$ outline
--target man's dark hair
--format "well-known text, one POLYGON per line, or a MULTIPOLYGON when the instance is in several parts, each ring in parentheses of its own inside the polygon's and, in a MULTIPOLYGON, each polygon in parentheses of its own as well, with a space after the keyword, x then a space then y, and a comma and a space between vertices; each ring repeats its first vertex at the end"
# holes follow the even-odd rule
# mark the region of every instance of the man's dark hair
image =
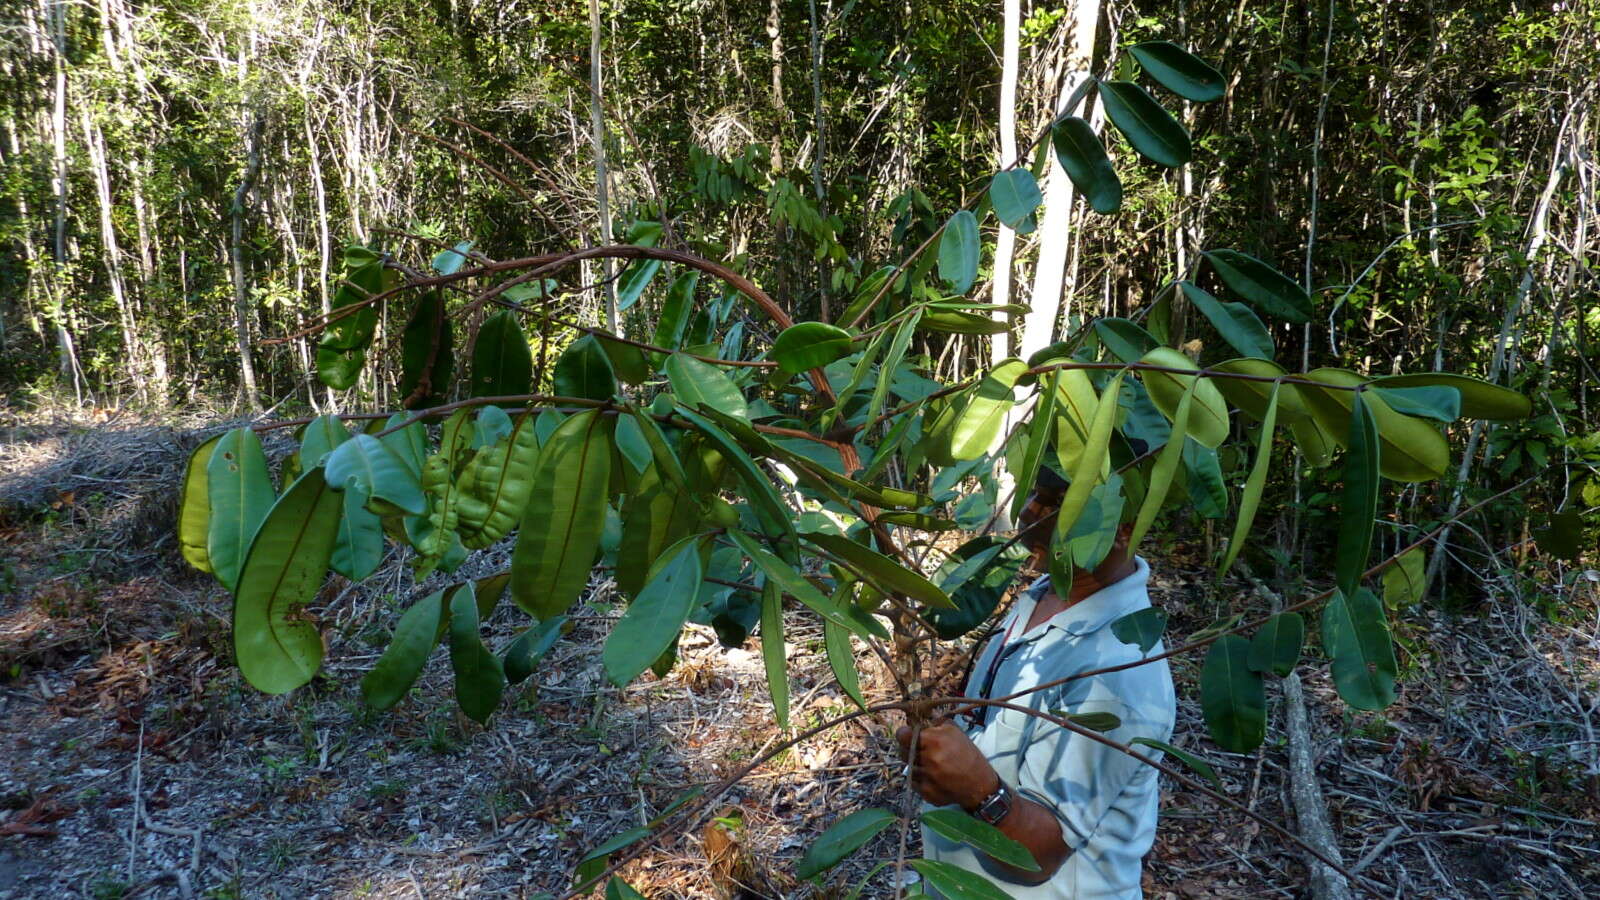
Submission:
POLYGON ((1041 492, 1056 493, 1066 490, 1069 486, 1069 482, 1050 465, 1043 464, 1039 467, 1035 482, 1035 490, 1041 492))

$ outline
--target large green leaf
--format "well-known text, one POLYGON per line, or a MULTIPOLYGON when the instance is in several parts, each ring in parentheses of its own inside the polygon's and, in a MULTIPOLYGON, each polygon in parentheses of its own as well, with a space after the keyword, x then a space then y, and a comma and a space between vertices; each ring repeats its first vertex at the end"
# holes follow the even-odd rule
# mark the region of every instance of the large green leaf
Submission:
POLYGON ((337 490, 355 489, 365 497, 382 500, 409 514, 422 514, 426 508, 420 482, 403 461, 378 439, 368 434, 358 434, 333 450, 324 460, 327 482, 337 490))
POLYGON ((1448 425, 1461 417, 1460 393, 1455 387, 1439 386, 1417 386, 1409 387, 1373 388, 1374 394, 1384 400, 1392 409, 1403 414, 1431 419, 1448 425))
MULTIPOLYGON (((1093 417, 1099 402, 1089 372, 1079 369, 1059 370, 1055 385, 1054 409, 1055 415, 1054 432, 1057 461, 1063 473, 1069 474, 1076 472, 1083 455, 1093 417)), ((1109 471, 1109 457, 1105 457, 1100 471, 1102 475, 1109 471)))
POLYGON ((1044 200, 1032 172, 1018 168, 998 172, 991 181, 989 195, 996 215, 1004 224, 1025 234, 1032 231, 1031 217, 1044 200))
POLYGON ((1029 556, 1021 546, 993 536, 982 536, 964 543, 948 556, 938 573, 942 590, 946 590, 957 608, 953 610, 931 609, 924 613, 942 639, 953 640, 969 632, 987 620, 1029 556))
POLYGON ((800 537, 849 566, 880 590, 903 594, 930 607, 954 609, 954 605, 946 593, 919 573, 850 538, 821 532, 802 532, 800 537))
POLYGON ((1426 582, 1426 551, 1421 547, 1414 547, 1401 554, 1393 566, 1383 571, 1384 603, 1390 610, 1402 610, 1422 600, 1426 582))
POLYGON ((301 440, 299 459, 302 469, 308 469, 316 466, 333 450, 348 440, 350 436, 349 431, 336 415, 324 415, 316 418, 306 425, 301 440))
POLYGON ((434 288, 420 295, 402 334, 401 349, 401 374, 399 393, 406 408, 419 409, 437 405, 448 393, 454 365, 454 355, 452 322, 445 312, 442 292, 434 288))
POLYGON ((214 450, 225 435, 217 435, 201 443, 190 455, 187 462, 179 502, 178 539, 182 555, 189 564, 200 571, 208 573, 213 571, 208 551, 208 537, 212 512, 210 504, 208 481, 208 465, 214 450))
POLYGON ((1369 554, 1376 519, 1379 488, 1380 452, 1375 422, 1367 407, 1366 392, 1354 394, 1344 470, 1344 487, 1340 507, 1340 522, 1336 555, 1336 576, 1339 587, 1347 596, 1354 593, 1361 580, 1369 554))
POLYGON ((940 276, 949 286, 952 293, 959 295, 965 294, 972 286, 977 277, 980 247, 977 220, 971 211, 963 209, 953 214, 947 222, 940 242, 938 259, 940 276))
POLYGON ((678 276, 669 287, 666 300, 656 327, 653 344, 672 350, 678 350, 682 345, 693 310, 695 288, 699 277, 699 271, 691 270, 678 276))
POLYGON ((508 684, 516 685, 530 677, 545 654, 559 640, 568 621, 565 616, 558 616, 538 622, 526 629, 508 644, 502 654, 502 665, 508 684))
POLYGON ((849 333, 836 326, 821 322, 811 321, 795 324, 784 330, 775 340, 768 356, 778 363, 783 372, 792 374, 827 365, 850 354, 851 350, 851 338, 849 333))
POLYGON ((1052 128, 1052 143, 1057 159, 1073 184, 1083 194, 1093 211, 1102 214, 1110 214, 1120 209, 1123 195, 1121 183, 1101 142, 1088 122, 1076 116, 1070 116, 1057 121, 1052 128))
POLYGON ((611 468, 613 418, 588 409, 563 421, 542 448, 512 561, 512 596, 519 607, 542 619, 561 614, 577 599, 587 582, 604 524, 611 468))
POLYGON ((401 700, 414 684, 445 627, 446 615, 442 600, 445 591, 441 589, 426 596, 407 609, 396 625, 388 646, 370 671, 363 678, 360 687, 366 705, 381 710, 389 709, 401 700))
POLYGON ((226 589, 233 590, 238 583, 240 571, 258 528, 277 499, 267 468, 267 463, 258 438, 250 428, 236 428, 218 438, 206 466, 206 489, 210 514, 207 529, 207 556, 213 573, 226 589))
MULTIPOLYGON (((617 282, 617 310, 626 310, 635 303, 662 266, 662 261, 657 259, 640 259, 628 263, 617 282)), ((656 245, 664 229, 662 223, 651 221, 635 222, 624 239, 624 243, 649 247, 656 245)))
POLYGON ((1116 423, 1125 371, 1119 371, 1111 380, 1097 401, 1094 414, 1080 459, 1071 476, 1071 482, 1063 497, 1057 516, 1055 534, 1064 539, 1070 536, 1080 516, 1088 504, 1092 493, 1105 472, 1110 438, 1116 423))
POLYGON ((1281 390, 1285 385, 1275 384, 1266 408, 1260 432, 1260 442, 1254 462, 1241 494, 1239 510, 1226 552, 1218 568, 1218 577, 1225 575, 1242 550, 1261 501, 1267 473, 1269 471, 1281 390))
POLYGON ((1139 85, 1123 81, 1101 81, 1099 85, 1099 94, 1111 121, 1138 152, 1157 164, 1171 168, 1182 166, 1192 158, 1193 150, 1188 133, 1172 116, 1139 85))
POLYGON ((616 378, 608 356, 592 335, 585 335, 570 344, 557 360, 553 373, 554 390, 559 395, 605 401, 610 399, 617 393, 616 378))
POLYGON ((1095 320, 1094 325, 1095 334, 1103 345, 1119 360, 1126 363, 1137 362, 1147 353, 1162 345, 1144 328, 1131 320, 1115 317, 1108 317, 1095 320))
POLYGON ((693 609, 703 574, 698 537, 684 538, 664 553, 654 564, 643 588, 629 605, 606 640, 602 654, 603 667, 610 681, 620 687, 632 681, 673 645, 693 609))
POLYGON ((1040 866, 1027 848, 998 829, 977 819, 958 808, 944 807, 924 811, 921 815, 921 822, 933 832, 951 841, 967 844, 994 859, 1025 871, 1040 871, 1040 866))
POLYGON ((866 639, 873 638, 888 639, 888 632, 878 621, 850 606, 840 606, 823 594, 791 566, 763 548, 752 536, 731 528, 727 534, 762 571, 770 582, 775 582, 780 590, 793 596, 826 620, 835 622, 866 639))
POLYGON ((1010 895, 983 876, 950 863, 927 859, 917 859, 910 862, 911 866, 922 875, 928 886, 939 892, 939 896, 951 900, 1010 900, 1010 895))
POLYGON ((1338 590, 1323 611, 1322 624, 1324 646, 1332 660, 1332 674, 1337 690, 1346 703, 1358 709, 1381 710, 1394 701, 1397 665, 1382 602, 1369 590, 1360 588, 1348 598, 1338 590))
POLYGON ((1182 462, 1185 473, 1186 492, 1195 511, 1204 519, 1220 520, 1227 517, 1229 506, 1228 496, 1221 470, 1218 452, 1199 443, 1191 437, 1187 437, 1182 448, 1182 462))
MULTIPOLYGON (((920 312, 914 312, 905 317, 897 328, 886 352, 879 372, 867 410, 867 422, 875 421, 886 403, 895 374, 898 370, 921 318, 920 312)), ((841 405, 847 398, 841 397, 841 405)))
POLYGON ((950 434, 950 456, 956 460, 976 459, 993 448, 1005 423, 1006 415, 1014 403, 1014 386, 1020 374, 1028 368, 1022 359, 1010 358, 994 366, 982 379, 957 419, 950 434))
POLYGON ((1441 372, 1427 372, 1382 377, 1371 380, 1374 386, 1388 389, 1436 386, 1455 388, 1460 394, 1460 410, 1462 415, 1469 418, 1499 420, 1525 419, 1532 414, 1532 404, 1528 397, 1506 388, 1473 377, 1441 372))
POLYGON ((1266 723, 1265 692, 1262 675, 1249 667, 1250 642, 1241 636, 1229 634, 1220 638, 1212 644, 1200 673, 1200 690, 1203 715, 1214 741, 1225 750, 1243 753, 1255 749, 1264 740, 1266 723))
MULTIPOLYGON (((367 298, 391 288, 398 277, 392 270, 386 270, 374 256, 371 261, 350 268, 346 273, 332 300, 335 314, 345 313, 328 325, 319 340, 316 358, 319 379, 330 388, 344 390, 354 385, 365 362, 366 351, 373 339, 379 317, 375 305, 366 302, 367 298)), ((347 262, 353 258, 347 255, 347 262)))
POLYGON ((783 636, 782 601, 783 592, 777 580, 769 576, 763 586, 760 616, 760 639, 765 673, 774 710, 774 714, 780 728, 787 729, 789 718, 789 688, 783 636))
POLYGON ((473 367, 468 391, 472 397, 522 395, 531 391, 533 361, 528 342, 512 310, 499 310, 485 319, 478 331, 473 350, 473 367))
POLYGON ((380 443, 396 456, 416 478, 420 479, 422 465, 427 456, 427 436, 422 421, 412 421, 400 427, 404 423, 410 420, 410 414, 398 413, 389 418, 384 425, 384 430, 397 429, 379 437, 380 443))
MULTIPOLYGON (((1384 477, 1401 481, 1424 481, 1441 477, 1449 465, 1449 446, 1439 429, 1428 421, 1396 412, 1373 391, 1362 391, 1364 403, 1376 425, 1379 451, 1379 471, 1384 477)), ((1339 446, 1349 449, 1349 423, 1352 416, 1355 391, 1319 388, 1301 385, 1300 393, 1323 430, 1339 446)), ((1361 375, 1342 369, 1322 368, 1306 373, 1305 378, 1327 384, 1353 387, 1367 381, 1361 375)))
POLYGON ((1150 41, 1131 46, 1129 51, 1145 70, 1163 86, 1187 100, 1198 102, 1208 102, 1220 99, 1224 93, 1225 83, 1222 74, 1178 45, 1167 41, 1150 41))
MULTIPOLYGON (((866 703, 861 691, 859 677, 848 631, 836 623, 824 620, 823 624, 825 652, 831 669, 843 691, 860 707, 865 709, 866 703)), ((848 597, 842 598, 836 593, 833 599, 837 605, 848 601, 848 597)))
POLYGON ((619 589, 629 597, 637 596, 644 586, 651 567, 666 549, 698 528, 703 515, 691 492, 670 482, 662 482, 656 469, 651 467, 640 479, 637 489, 629 495, 622 509, 623 530, 617 556, 628 563, 618 567, 615 573, 619 589))
MULTIPOLYGON (((1310 413, 1296 386, 1271 380, 1242 379, 1218 377, 1211 380, 1228 402, 1256 421, 1262 421, 1274 392, 1278 397, 1278 417, 1287 423, 1308 420, 1310 413)), ((1276 379, 1289 375, 1283 367, 1268 359, 1250 358, 1237 358, 1214 364, 1209 368, 1214 372, 1234 373, 1268 379, 1276 379)))
MULTIPOLYGON (((1187 434, 1211 449, 1219 446, 1229 433, 1229 420, 1226 403, 1211 379, 1165 371, 1140 370, 1140 375, 1152 400, 1165 416, 1176 424, 1179 401, 1193 385, 1193 401, 1189 407, 1185 424, 1187 434)), ((1146 353, 1141 360, 1145 364, 1180 370, 1198 371, 1198 367, 1182 353, 1170 348, 1160 347, 1146 353)))
POLYGON ((1285 612, 1272 616, 1260 627, 1251 641, 1249 659, 1249 665, 1252 670, 1265 674, 1269 672, 1280 677, 1285 677, 1292 672, 1299 659, 1304 638, 1305 629, 1303 617, 1297 612, 1285 612))
POLYGON ((1011 326, 1009 321, 996 319, 986 316, 962 311, 941 309, 924 311, 917 323, 921 330, 943 333, 974 335, 989 335, 1008 332, 1011 326))
POLYGON ((1167 623, 1168 616, 1165 611, 1154 607, 1148 607, 1120 617, 1111 623, 1112 633, 1120 642, 1137 645, 1142 653, 1147 653, 1161 638, 1167 623))
POLYGON ((342 500, 342 514, 331 563, 333 570, 354 581, 360 581, 371 575, 381 563, 384 555, 384 536, 380 517, 366 508, 366 496, 357 490, 346 490, 342 500))
POLYGON ((1256 258, 1234 250, 1221 249, 1203 252, 1203 256, 1227 287, 1264 312, 1298 324, 1309 322, 1313 311, 1310 296, 1304 288, 1274 268, 1256 258))
POLYGON ((675 413, 699 431, 739 476, 747 489, 746 499, 752 503, 765 528, 773 535, 782 534, 793 538, 794 528, 789 511, 778 496, 770 480, 729 433, 704 416, 679 406, 675 413))
POLYGON ((327 486, 322 470, 313 468, 301 476, 272 506, 255 535, 239 574, 233 613, 233 646, 241 672, 253 686, 269 694, 285 693, 310 681, 320 666, 323 650, 321 634, 303 610, 314 601, 328 570, 337 535, 341 497, 327 486))
POLYGON ((1190 282, 1183 281, 1178 284, 1188 299, 1207 319, 1228 344, 1248 357, 1269 358, 1273 355, 1274 345, 1267 329, 1251 309, 1243 304, 1224 302, 1190 282))
POLYGON ((1058 396, 1061 373, 1053 372, 1045 375, 1040 397, 1033 410, 1027 430, 1023 435, 1024 445, 1022 466, 1014 474, 1016 484, 1008 512, 1014 521, 1024 508, 1036 479, 1055 426, 1054 412, 1058 396))
POLYGON ((680 403, 694 410, 703 405, 743 420, 749 420, 748 408, 740 390, 730 378, 713 365, 682 353, 674 353, 666 362, 664 368, 674 392, 680 403))
POLYGON ((888 810, 880 808, 866 808, 849 814, 828 828, 812 843, 796 868, 796 878, 807 879, 830 869, 861 847, 896 821, 896 816, 888 810))
POLYGON ((540 454, 534 416, 525 413, 514 422, 511 434, 496 443, 479 449, 459 477, 457 500, 457 528, 467 549, 487 547, 511 532, 522 515, 534 485, 540 454))
POLYGON ((1136 550, 1150 528, 1163 505, 1182 457, 1182 448, 1187 438, 1188 424, 1194 420, 1189 414, 1199 382, 1195 379, 1182 394, 1177 403, 1169 439, 1158 454, 1152 467, 1144 498, 1136 517, 1128 546, 1136 550))
POLYGON ((467 581, 449 591, 450 629, 450 656, 454 675, 457 702, 463 713, 480 724, 486 722, 499 705, 506 682, 500 659, 485 647, 480 636, 478 606, 472 581, 467 581))

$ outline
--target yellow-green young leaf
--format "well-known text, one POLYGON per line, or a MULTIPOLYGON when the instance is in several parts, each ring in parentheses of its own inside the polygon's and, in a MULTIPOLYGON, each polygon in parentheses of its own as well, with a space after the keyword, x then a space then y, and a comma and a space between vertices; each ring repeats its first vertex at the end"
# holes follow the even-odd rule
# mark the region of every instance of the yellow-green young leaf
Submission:
POLYGON ((923 330, 941 333, 976 335, 991 335, 1009 331, 1011 327, 1009 321, 993 319, 987 316, 955 310, 928 310, 919 319, 918 327, 923 330))
POLYGON ((511 532, 524 510, 533 487, 540 451, 533 415, 524 414, 515 421, 511 434, 492 445, 480 448, 461 474, 457 496, 457 524, 464 546, 471 550, 487 547, 511 532))
POLYGON ((1015 473, 1017 487, 1013 492, 1009 513, 1013 520, 1019 516, 1030 495, 1030 486, 1034 484, 1053 430, 1055 418, 1054 413, 1058 393, 1056 383, 1060 377, 1060 372, 1052 372, 1045 375, 1039 397, 1032 412, 1025 439, 1022 467, 1015 473))
POLYGON ((471 397, 517 395, 529 393, 531 389, 533 364, 531 352, 525 335, 511 310, 505 309, 496 312, 486 318, 479 329, 473 350, 473 368, 470 380, 470 393, 471 397))
POLYGON ((950 439, 950 455, 956 460, 975 459, 992 449, 998 439, 1008 411, 1014 403, 1013 391, 1017 379, 1028 367, 1022 359, 1010 358, 998 364, 984 376, 955 423, 950 439))
POLYGON ((1279 389, 1286 386, 1276 383, 1266 408, 1260 434, 1260 442, 1256 457, 1241 494, 1239 511, 1226 553, 1218 569, 1218 577, 1226 574, 1242 549, 1260 504, 1270 463, 1275 433, 1280 394, 1279 389))
POLYGON ((951 216, 947 222, 939 246, 939 273, 955 295, 965 294, 971 287, 977 276, 980 249, 977 219, 970 210, 960 210, 951 216))
POLYGON ((973 393, 973 389, 969 388, 946 397, 930 399, 924 406, 921 446, 929 463, 941 467, 954 464, 955 460, 950 454, 951 440, 955 427, 973 393))
MULTIPOLYGON (((436 567, 446 562, 447 557, 464 556, 455 528, 458 516, 455 507, 456 494, 447 456, 435 454, 425 462, 421 484, 426 496, 426 513, 406 518, 407 532, 418 555, 413 562, 416 579, 424 578, 436 567)), ((460 560, 453 560, 446 568, 451 568, 460 560)))
POLYGON ((200 444, 191 454, 187 463, 180 499, 178 535, 181 552, 186 562, 200 571, 210 573, 212 568, 207 548, 211 513, 207 473, 208 464, 213 451, 224 435, 217 435, 200 444))
POLYGON ((1241 636, 1230 634, 1215 640, 1208 653, 1200 674, 1200 691, 1203 716, 1214 741, 1222 748, 1231 752, 1249 752, 1260 745, 1265 735, 1266 716, 1264 683, 1261 674, 1249 668, 1250 642, 1241 636))
POLYGON ((952 609, 956 608, 947 594, 920 574, 898 563, 886 556, 848 537, 818 532, 804 532, 801 537, 854 570, 865 580, 881 590, 905 595, 931 607, 952 609))
MULTIPOLYGON (((1063 473, 1073 473, 1077 471, 1089 433, 1091 421, 1098 404, 1098 399, 1088 372, 1080 369, 1059 370, 1055 393, 1055 444, 1058 462, 1063 473)), ((1100 475, 1104 476, 1109 470, 1109 456, 1103 456, 1100 475)))
POLYGON ((784 330, 775 340, 768 356, 779 364, 782 371, 791 375, 831 363, 848 355, 851 350, 851 338, 849 333, 834 325, 813 321, 797 323, 784 330))
POLYGON ((1272 616, 1259 629, 1251 641, 1249 663, 1251 669, 1264 674, 1269 672, 1280 677, 1286 677, 1294 668, 1300 656, 1305 630, 1303 617, 1297 612, 1285 612, 1272 616))
POLYGON ((512 597, 524 610, 542 619, 563 613, 585 588, 603 527, 611 467, 611 439, 614 419, 589 409, 562 422, 542 449, 513 557, 512 597))
POLYGON ((1373 379, 1374 386, 1386 388, 1436 387, 1452 387, 1460 392, 1460 414, 1469 418, 1499 420, 1525 419, 1532 414, 1532 404, 1529 398, 1512 390, 1475 378, 1450 373, 1430 372, 1397 375, 1373 379))
MULTIPOLYGON (((830 667, 843 691, 863 710, 866 705, 860 687, 859 676, 848 631, 838 624, 825 620, 823 624, 825 650, 830 667)), ((831 597, 838 606, 853 602, 848 595, 849 586, 844 586, 831 597)))
POLYGON ((605 642, 602 654, 602 663, 608 679, 618 687, 626 685, 673 647, 694 606, 703 575, 703 570, 698 536, 680 540, 653 564, 644 587, 629 605, 605 642))
POLYGON ((1114 429, 1120 405, 1121 387, 1126 373, 1124 369, 1115 375, 1097 401, 1083 450, 1071 477, 1071 483, 1063 498, 1058 514, 1055 534, 1065 540, 1069 535, 1088 502, 1092 492, 1107 470, 1106 461, 1111 433, 1114 429))
POLYGON ((313 468, 301 476, 271 508, 257 532, 241 568, 233 613, 233 641, 236 658, 245 679, 258 689, 271 694, 285 693, 309 681, 320 667, 324 647, 316 625, 305 615, 304 608, 314 601, 329 568, 340 517, 340 495, 328 488, 321 469, 313 468))
POLYGON ((796 878, 807 879, 829 870, 896 821, 896 816, 888 810, 880 808, 867 808, 850 813, 825 830, 811 845, 796 868, 796 878))
POLYGON ((455 681, 457 703, 465 715, 481 724, 485 722, 499 705, 506 681, 500 660, 483 645, 480 634, 478 606, 472 581, 468 581, 450 589, 448 602, 450 613, 450 655, 455 681))
POLYGON ((1187 436, 1187 424, 1194 419, 1188 414, 1192 405, 1198 380, 1192 380, 1189 386, 1178 399, 1169 440, 1157 456, 1152 468, 1144 499, 1138 512, 1128 545, 1131 551, 1136 550, 1162 507, 1181 459, 1183 445, 1187 436))
POLYGON ((1360 710, 1382 710, 1394 701, 1397 667, 1383 605, 1371 591, 1360 588, 1348 598, 1338 590, 1323 611, 1322 623, 1323 643, 1332 661, 1331 671, 1337 690, 1346 703, 1360 710))
POLYGON ((739 389, 729 377, 712 365, 683 353, 674 353, 667 361, 664 368, 672 387, 680 403, 694 410, 704 405, 743 420, 749 420, 748 407, 739 389))
POLYGON ((782 608, 782 590, 777 581, 769 576, 763 586, 760 620, 760 635, 765 672, 774 709, 774 713, 780 727, 787 730, 789 715, 789 689, 783 637, 782 608))
POLYGON ((207 532, 207 554, 213 573, 226 588, 233 591, 238 582, 239 573, 255 533, 277 498, 267 471, 267 463, 258 438, 250 428, 238 428, 224 434, 217 442, 206 465, 206 484, 210 515, 207 532))
POLYGON ((1010 895, 984 876, 947 862, 925 859, 916 859, 909 863, 922 876, 927 884, 948 900, 1010 900, 1010 895))
POLYGON ((1182 166, 1192 158, 1192 145, 1188 133, 1172 116, 1139 85, 1122 81, 1104 81, 1099 83, 1099 93, 1108 117, 1136 150, 1155 163, 1170 168, 1182 166))
POLYGON ((1392 566, 1383 572, 1384 597, 1385 605, 1392 610, 1403 610, 1421 601, 1425 584, 1426 554, 1422 547, 1414 547, 1401 554, 1392 566))
MULTIPOLYGON (((1448 443, 1438 429, 1428 421, 1398 413, 1372 391, 1363 391, 1363 399, 1376 425, 1379 441, 1380 474, 1393 480, 1412 482, 1431 480, 1442 476, 1450 463, 1448 443)), ((1348 449, 1354 391, 1301 386, 1301 394, 1319 425, 1341 447, 1348 449)), ((1306 373, 1305 378, 1331 385, 1353 387, 1369 380, 1349 370, 1322 368, 1306 373)))
MULTIPOLYGON (((1264 420, 1268 403, 1275 390, 1278 395, 1278 416, 1283 422, 1292 423, 1309 418, 1310 414, 1295 385, 1276 382, 1217 377, 1210 380, 1228 402, 1256 421, 1264 420)), ((1257 376, 1272 379, 1281 378, 1288 374, 1284 368, 1271 360, 1246 357, 1228 360, 1211 366, 1211 371, 1257 376)))
POLYGON ((1315 419, 1308 418, 1290 423, 1291 431, 1294 437, 1296 446, 1308 463, 1314 467, 1324 467, 1331 462, 1334 446, 1333 439, 1328 433, 1315 419))
POLYGON ((417 679, 446 625, 445 608, 442 601, 444 593, 442 589, 423 598, 407 609, 396 625, 388 646, 373 667, 363 678, 360 685, 364 701, 367 705, 380 710, 390 709, 403 698, 417 679))
MULTIPOLYGON (((1176 425, 1177 408, 1180 398, 1193 386, 1193 400, 1184 426, 1188 435, 1208 447, 1215 448, 1225 440, 1229 432, 1227 405, 1218 389, 1210 380, 1180 373, 1143 369, 1140 375, 1153 402, 1176 425)), ((1160 347, 1146 353, 1140 361, 1148 365, 1187 371, 1198 371, 1198 367, 1181 352, 1167 347, 1160 347)))

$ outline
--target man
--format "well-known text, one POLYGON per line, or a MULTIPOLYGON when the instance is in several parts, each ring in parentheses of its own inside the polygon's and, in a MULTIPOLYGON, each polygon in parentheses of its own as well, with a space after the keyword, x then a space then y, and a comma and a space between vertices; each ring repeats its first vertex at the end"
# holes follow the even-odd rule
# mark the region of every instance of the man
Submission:
MULTIPOLYGON (((1140 898, 1141 859, 1153 844, 1158 806, 1157 771, 1110 747, 1018 711, 981 706, 958 722, 942 721, 921 730, 911 777, 926 802, 934 806, 956 805, 1000 829, 1031 852, 1041 871, 1020 869, 924 830, 924 855, 986 875, 1014 897, 1089 900, 1140 898)), ((1119 618, 1150 606, 1147 590, 1148 564, 1128 552, 1129 525, 1123 524, 1112 552, 1093 570, 1074 569, 1071 588, 1060 597, 1046 575, 1023 592, 977 660, 965 696, 988 699, 1004 697, 1065 676, 1141 659, 1138 645, 1120 642, 1109 626, 1119 618)), ((1116 672, 1069 681, 1010 701, 1049 713, 1110 713, 1121 722, 1103 736, 1124 745, 1135 737, 1168 740, 1175 720, 1175 696, 1165 659, 1116 672)), ((1020 522, 1024 544, 1039 560, 1049 553, 1050 537, 1066 483, 1045 468, 1020 522)), ((903 726, 897 736, 908 758, 911 729, 903 726)), ((1148 654, 1162 653, 1159 641, 1148 654)))

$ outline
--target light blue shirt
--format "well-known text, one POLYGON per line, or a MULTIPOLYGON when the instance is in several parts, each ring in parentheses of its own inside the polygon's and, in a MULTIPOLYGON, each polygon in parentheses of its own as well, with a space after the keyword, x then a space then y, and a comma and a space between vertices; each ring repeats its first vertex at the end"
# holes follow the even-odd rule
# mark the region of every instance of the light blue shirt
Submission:
MULTIPOLYGON (((982 728, 963 717, 958 720, 1007 785, 1018 794, 1053 810, 1071 854, 1047 883, 1032 886, 1008 880, 987 856, 923 829, 925 856, 984 874, 1012 896, 1024 900, 1117 900, 1141 897, 1141 861, 1154 842, 1158 804, 1158 771, 1114 749, 1019 711, 991 708, 982 728)), ((1026 590, 978 659, 966 689, 967 696, 997 698, 1076 673, 1142 659, 1138 645, 1120 642, 1108 625, 1121 617, 1150 606, 1147 588, 1149 566, 1138 558, 1135 573, 1087 597, 1031 630, 1023 630, 1050 581, 1042 577, 1026 590), (994 682, 984 690, 992 668, 994 682)), ((1115 672, 1074 680, 1012 701, 1044 712, 1111 713, 1122 723, 1103 735, 1124 745, 1136 736, 1168 741, 1175 721, 1175 695, 1167 661, 1161 660, 1115 672)), ((1138 751, 1159 761, 1161 752, 1141 746, 1138 751)), ((1148 652, 1148 656, 1164 652, 1159 641, 1148 652)))

